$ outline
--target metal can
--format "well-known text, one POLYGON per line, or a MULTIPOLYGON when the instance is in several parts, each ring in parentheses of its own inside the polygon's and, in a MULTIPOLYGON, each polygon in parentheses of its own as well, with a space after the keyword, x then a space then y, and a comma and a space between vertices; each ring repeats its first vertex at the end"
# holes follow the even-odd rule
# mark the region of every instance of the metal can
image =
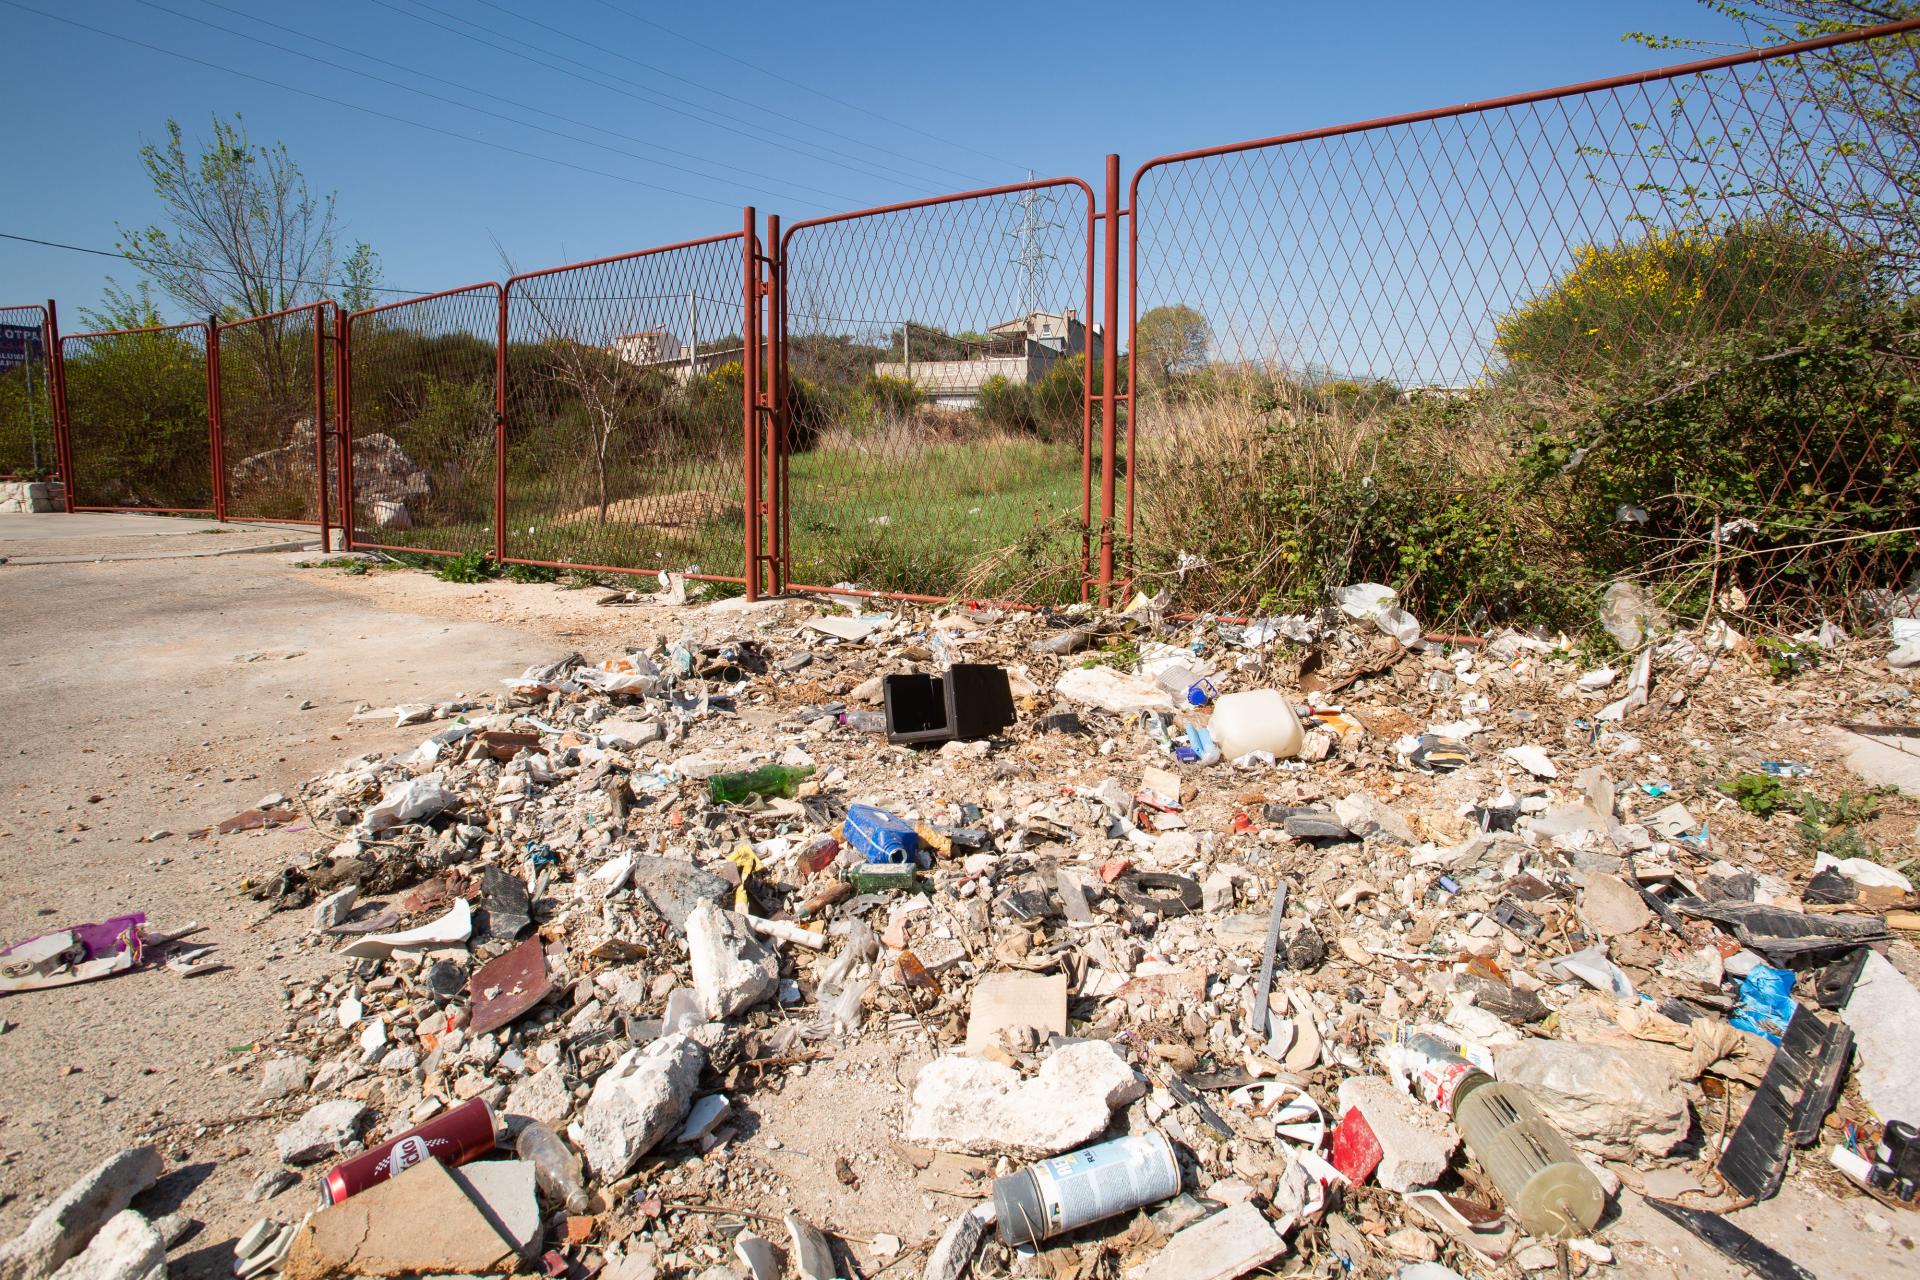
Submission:
POLYGON ((494 1118, 484 1099, 477 1097, 340 1164, 328 1172, 321 1185, 325 1204, 336 1204, 431 1157, 452 1168, 491 1152, 495 1144, 494 1118))
POLYGON ((1141 1135, 1119 1138, 1042 1161, 995 1181, 992 1191, 1000 1239, 1010 1247, 1034 1243, 1178 1194, 1183 1181, 1172 1143, 1158 1130, 1141 1135))

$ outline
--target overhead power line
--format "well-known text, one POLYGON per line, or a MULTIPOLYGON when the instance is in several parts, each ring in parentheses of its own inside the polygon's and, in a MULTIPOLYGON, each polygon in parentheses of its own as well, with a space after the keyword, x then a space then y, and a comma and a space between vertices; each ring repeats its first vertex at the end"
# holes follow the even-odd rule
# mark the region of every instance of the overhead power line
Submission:
MULTIPOLYGON (((587 39, 508 8, 491 0, 470 0, 502 14, 576 44, 580 44, 650 72, 757 111, 769 111, 765 105, 633 57, 605 43, 587 39)), ((903 160, 926 169, 954 176, 970 183, 982 183, 985 179, 929 161, 919 156, 880 145, 789 114, 789 120, 820 133, 903 160)))
POLYGON ((591 1, 633 21, 655 29, 692 46, 708 51, 755 72, 802 90, 827 101, 950 147, 962 150, 1010 169, 1019 170, 1030 167, 998 157, 965 143, 944 137, 828 93, 772 69, 742 58, 725 49, 702 41, 604 0, 591 1))
POLYGON ((673 188, 459 132, 298 87, 62 16, 41 11, 13 0, 0 0, 0 4, 32 15, 290 93, 501 152, 667 194, 729 208, 740 207, 734 202, 673 188))
MULTIPOLYGON (((260 273, 251 273, 118 250, 104 250, 11 233, 0 232, 1 239, 67 251, 111 258, 138 264, 150 264, 185 270, 195 270, 243 279, 265 280, 281 284, 291 284, 330 289, 345 289, 357 287, 347 282, 319 281, 260 273)), ((367 288, 370 292, 388 293, 412 296, 430 291, 387 286, 356 286, 367 288)))
MULTIPOLYGON (((702 180, 721 182, 735 181, 681 165, 657 159, 533 123, 455 99, 256 36, 170 8, 153 0, 134 0, 144 7, 337 70, 438 102, 614 154, 682 172, 702 180)), ((454 82, 339 45, 206 0, 202 2, 218 8, 359 57, 393 67, 406 74, 447 84, 469 93, 628 140, 648 148, 682 156, 689 154, 586 122, 573 120, 539 108, 469 89, 454 82)), ((799 190, 808 190, 840 200, 857 199, 841 193, 799 185, 799 190)), ((781 188, 768 187, 804 204, 830 208, 781 188)), ((783 180, 752 170, 739 171, 766 183, 777 184, 783 180)))
POLYGON ((518 59, 577 79, 584 78, 598 87, 700 123, 767 145, 807 148, 794 153, 877 180, 912 184, 925 194, 940 194, 939 189, 914 175, 777 130, 760 130, 751 122, 708 108, 700 108, 701 114, 657 93, 639 82, 596 67, 417 0, 411 0, 416 7, 462 25, 455 26, 395 5, 388 0, 371 0, 374 4, 400 15, 518 59), (531 49, 570 66, 562 66, 533 55, 526 50, 531 49), (474 34, 464 26, 511 43, 503 43, 474 34))

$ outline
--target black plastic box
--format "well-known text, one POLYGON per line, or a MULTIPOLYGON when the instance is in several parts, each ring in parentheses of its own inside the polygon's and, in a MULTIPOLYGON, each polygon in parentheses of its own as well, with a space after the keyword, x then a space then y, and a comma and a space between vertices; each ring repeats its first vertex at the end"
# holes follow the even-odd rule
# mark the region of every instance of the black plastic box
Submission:
POLYGON ((916 673, 888 675, 882 684, 888 741, 897 744, 928 744, 988 737, 1014 723, 1015 716, 1007 671, 994 664, 962 663, 953 665, 943 677, 916 673))

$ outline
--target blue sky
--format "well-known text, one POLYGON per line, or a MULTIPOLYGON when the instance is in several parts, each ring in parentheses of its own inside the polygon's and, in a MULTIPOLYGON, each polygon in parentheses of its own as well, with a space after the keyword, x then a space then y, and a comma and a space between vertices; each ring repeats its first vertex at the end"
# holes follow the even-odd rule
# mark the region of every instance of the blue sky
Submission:
MULTIPOLYGON (((791 219, 1022 178, 1026 169, 1099 181, 1104 153, 1118 150, 1127 170, 1156 154, 1606 75, 1678 60, 1620 40, 1632 28, 1725 39, 1730 28, 1692 0, 1376 3, 1363 8, 1279 3, 1005 6, 810 4, 660 5, 624 0, 347 0, 316 7, 232 0, 0 0, 0 77, 11 103, 0 231, 102 249, 114 246, 116 221, 142 225, 158 212, 134 152, 173 116, 198 136, 212 113, 242 112, 255 140, 284 140, 317 188, 337 191, 348 238, 367 239, 382 253, 389 287, 426 291, 502 276, 501 249, 523 270, 736 229, 745 202, 791 219)), ((129 283, 138 273, 105 259, 0 239, 0 304, 58 298, 71 331, 109 272, 129 283)))

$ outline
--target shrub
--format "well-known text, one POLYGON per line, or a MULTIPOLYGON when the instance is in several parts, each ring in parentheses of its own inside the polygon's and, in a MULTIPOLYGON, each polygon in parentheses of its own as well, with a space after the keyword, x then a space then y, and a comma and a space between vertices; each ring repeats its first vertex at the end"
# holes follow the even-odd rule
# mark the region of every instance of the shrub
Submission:
POLYGON ((981 386, 975 408, 975 413, 980 422, 993 429, 1009 433, 1032 433, 1038 426, 1032 389, 1026 383, 1015 383, 999 374, 985 380, 981 386))
POLYGON ((860 392, 882 413, 896 417, 906 417, 924 401, 924 393, 911 379, 870 372, 860 383, 860 392))

